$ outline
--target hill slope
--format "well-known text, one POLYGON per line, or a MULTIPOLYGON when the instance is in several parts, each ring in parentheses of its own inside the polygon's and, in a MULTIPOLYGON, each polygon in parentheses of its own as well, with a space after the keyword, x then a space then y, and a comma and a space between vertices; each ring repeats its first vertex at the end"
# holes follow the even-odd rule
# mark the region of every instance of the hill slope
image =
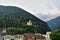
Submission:
POLYGON ((59 27, 60 25, 60 15, 59 17, 55 17, 57 18, 51 20, 47 22, 51 29, 54 29, 59 27))
MULTIPOLYGON (((47 31, 50 31, 49 27, 48 27, 47 23, 39 19, 33 15, 26 11, 20 8, 14 6, 0 6, 0 28, 8 28, 8 27, 21 28, 21 29, 24 29, 24 30, 27 29, 27 31, 32 32, 33 31, 33 32, 37 32, 37 33, 46 33, 47 31), (32 26, 28 26, 26 24, 29 20, 31 20, 33 24, 32 24, 32 26), (32 30, 35 30, 35 31, 32 30), (30 28, 28 29, 28 28, 30 28), (29 30, 30 29, 30 30, 29 30)), ((26 31, 25 31, 26 32, 26 31)))

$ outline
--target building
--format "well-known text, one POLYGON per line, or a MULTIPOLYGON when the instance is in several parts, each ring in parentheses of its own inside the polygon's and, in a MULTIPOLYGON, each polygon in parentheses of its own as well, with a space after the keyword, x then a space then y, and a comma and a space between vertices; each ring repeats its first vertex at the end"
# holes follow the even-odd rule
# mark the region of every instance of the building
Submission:
POLYGON ((34 34, 30 33, 28 33, 21 35, 18 34, 14 35, 6 35, 2 37, 0 35, 0 39, 2 40, 4 37, 4 40, 51 40, 50 37, 51 32, 47 32, 46 35, 45 35, 38 33, 34 34))
POLYGON ((46 40, 51 40, 50 37, 51 32, 47 32, 46 35, 46 40))
POLYGON ((34 34, 27 33, 29 34, 24 34, 24 40, 36 40, 34 38, 34 34))
POLYGON ((42 34, 25 34, 24 36, 24 40, 46 40, 46 37, 41 35, 42 34))
POLYGON ((10 40, 12 38, 11 35, 7 35, 3 36, 4 40, 10 40))
POLYGON ((46 40, 46 37, 40 34, 35 34, 35 40, 46 40))
POLYGON ((28 23, 27 21, 27 25, 30 26, 32 25, 32 23, 30 19, 28 23))
POLYGON ((6 35, 2 37, 5 39, 3 40, 23 40, 23 35, 6 35))

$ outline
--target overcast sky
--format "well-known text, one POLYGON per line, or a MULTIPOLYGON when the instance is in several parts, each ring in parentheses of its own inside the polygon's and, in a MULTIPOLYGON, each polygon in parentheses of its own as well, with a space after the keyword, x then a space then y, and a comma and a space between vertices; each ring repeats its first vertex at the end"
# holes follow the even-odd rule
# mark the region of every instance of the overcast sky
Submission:
POLYGON ((60 16, 60 0, 0 0, 0 5, 11 6, 17 6, 24 9, 25 10, 33 14, 43 20, 46 21, 50 20, 58 16, 60 16))

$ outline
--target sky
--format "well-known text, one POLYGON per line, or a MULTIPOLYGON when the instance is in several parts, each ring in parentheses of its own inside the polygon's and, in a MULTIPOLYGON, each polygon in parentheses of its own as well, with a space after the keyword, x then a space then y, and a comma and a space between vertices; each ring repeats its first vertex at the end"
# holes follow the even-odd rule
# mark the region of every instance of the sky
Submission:
POLYGON ((21 8, 27 11, 41 19, 45 21, 48 21, 58 16, 60 16, 60 0, 0 0, 0 5, 11 6, 16 6, 21 8))

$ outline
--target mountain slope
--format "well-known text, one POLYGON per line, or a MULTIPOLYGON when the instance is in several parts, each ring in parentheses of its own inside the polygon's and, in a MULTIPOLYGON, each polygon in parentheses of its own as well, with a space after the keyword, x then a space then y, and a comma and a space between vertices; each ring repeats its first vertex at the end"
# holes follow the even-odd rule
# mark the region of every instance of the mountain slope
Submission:
POLYGON ((8 27, 20 28, 23 29, 26 32, 25 29, 30 32, 32 32, 33 31, 33 32, 37 32, 37 33, 46 33, 47 31, 50 31, 49 27, 48 27, 47 23, 41 20, 41 19, 39 19, 36 17, 34 15, 30 14, 30 13, 22 9, 14 6, 0 6, 0 28, 8 28, 8 27), (31 27, 29 27, 29 29, 28 29, 28 25, 25 24, 30 20, 32 21, 32 26, 31 27), (31 28, 33 28, 32 30, 31 28), (29 30, 30 28, 31 30, 29 30), (34 31, 33 31, 34 30, 34 31))
POLYGON ((57 18, 51 20, 47 22, 51 29, 55 29, 59 27, 60 25, 60 15, 59 17, 55 17, 57 18))

